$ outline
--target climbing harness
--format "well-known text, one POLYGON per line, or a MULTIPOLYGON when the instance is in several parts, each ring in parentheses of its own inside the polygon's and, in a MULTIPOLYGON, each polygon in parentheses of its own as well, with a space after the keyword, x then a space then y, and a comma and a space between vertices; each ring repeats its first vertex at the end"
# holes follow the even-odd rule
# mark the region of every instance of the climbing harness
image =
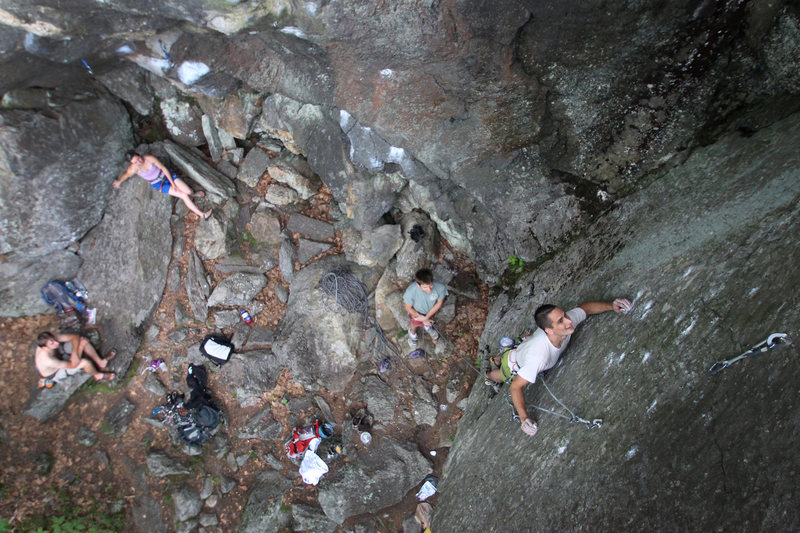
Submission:
MULTIPOLYGON (((585 424, 589 430, 602 428, 603 419, 597 418, 589 420, 583 418, 578 415, 557 398, 547 384, 542 375, 538 375, 538 379, 543 385, 552 398, 565 410, 569 413, 569 416, 549 409, 534 405, 530 406, 535 409, 567 420, 572 424, 578 423, 585 424)), ((507 350, 514 349, 522 343, 525 337, 520 337, 515 340, 509 337, 505 336, 500 339, 499 343, 502 350, 501 357, 507 350)), ((506 391, 505 400, 512 410, 511 420, 518 423, 521 421, 511 400, 510 391, 506 391)), ((512 372, 512 375, 504 383, 510 384, 517 372, 512 372)), ((487 384, 494 383, 487 378, 487 384)), ((473 366, 476 371, 478 370, 473 366)))
POLYGON ((788 346, 792 344, 792 339, 785 333, 772 333, 768 337, 740 355, 728 360, 721 360, 714 363, 706 372, 710 375, 714 375, 724 370, 741 359, 756 356, 775 348, 788 346))
MULTIPOLYGON (((589 430, 602 428, 603 419, 598 418, 590 420, 584 419, 571 410, 562 402, 557 398, 551 390, 542 376, 537 377, 542 383, 549 394, 562 408, 568 412, 570 416, 548 409, 534 405, 532 407, 539 410, 567 420, 572 424, 578 423, 585 424, 589 430)), ((520 418, 515 409, 511 400, 510 392, 507 392, 505 397, 507 404, 511 407, 512 413, 511 421, 520 422, 520 418)))

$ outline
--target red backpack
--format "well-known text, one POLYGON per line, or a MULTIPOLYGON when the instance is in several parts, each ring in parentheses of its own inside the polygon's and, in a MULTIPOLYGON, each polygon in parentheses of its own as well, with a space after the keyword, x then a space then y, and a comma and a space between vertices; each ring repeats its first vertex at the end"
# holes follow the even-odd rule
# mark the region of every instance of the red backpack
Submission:
POLYGON ((285 444, 286 451, 289 458, 297 458, 302 456, 308 448, 312 440, 316 438, 329 438, 333 436, 333 427, 329 424, 321 424, 317 420, 312 425, 294 429, 291 437, 285 444))

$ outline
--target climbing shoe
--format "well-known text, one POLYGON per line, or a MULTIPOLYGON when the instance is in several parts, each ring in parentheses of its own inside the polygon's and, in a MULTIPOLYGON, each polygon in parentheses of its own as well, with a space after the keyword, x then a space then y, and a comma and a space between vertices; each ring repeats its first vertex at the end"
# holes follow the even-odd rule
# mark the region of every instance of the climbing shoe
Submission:
POLYGON ((52 388, 55 384, 56 383, 52 380, 47 378, 40 378, 38 382, 38 387, 41 388, 48 388, 46 389, 52 388))
POLYGON ((488 387, 493 390, 493 394, 491 395, 495 395, 500 392, 501 389, 503 384, 495 382, 489 379, 486 379, 484 383, 488 387))

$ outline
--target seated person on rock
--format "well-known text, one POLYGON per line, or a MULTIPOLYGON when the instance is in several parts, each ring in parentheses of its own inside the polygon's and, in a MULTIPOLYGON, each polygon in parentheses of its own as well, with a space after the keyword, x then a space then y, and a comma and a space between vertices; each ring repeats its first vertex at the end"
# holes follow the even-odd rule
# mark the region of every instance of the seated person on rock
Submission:
POLYGON ((171 172, 155 157, 151 155, 141 156, 134 152, 128 152, 125 157, 130 163, 126 171, 118 179, 113 182, 113 186, 117 188, 126 180, 134 174, 137 174, 144 179, 155 189, 161 192, 181 199, 189 209, 203 219, 208 218, 212 211, 202 212, 192 201, 191 196, 204 196, 202 191, 196 194, 192 190, 186 183, 171 172))
POLYGON ((584 302, 578 307, 567 311, 550 304, 541 305, 535 312, 534 318, 538 329, 524 340, 516 349, 508 350, 502 355, 501 361, 494 360, 501 367, 488 373, 487 377, 498 384, 511 379, 510 394, 513 405, 521 421, 521 430, 531 436, 535 435, 538 429, 537 423, 530 419, 526 410, 523 392, 524 385, 535 382, 538 374, 553 367, 567 347, 576 327, 589 316, 613 310, 618 313, 630 311, 632 303, 625 299, 616 299, 612 302, 584 302))
POLYGON ((432 271, 424 267, 415 273, 415 282, 409 285, 404 294, 403 300, 405 308, 409 315, 410 325, 408 332, 408 342, 412 348, 416 347, 418 339, 417 330, 421 325, 434 342, 439 338, 438 332, 434 329, 432 317, 441 309, 448 292, 444 284, 434 280, 432 271))
POLYGON ((76 334, 53 334, 49 332, 41 332, 37 338, 37 347, 35 351, 34 362, 38 372, 45 381, 56 382, 76 373, 83 371, 93 376, 97 380, 111 380, 115 378, 115 373, 105 371, 109 361, 114 357, 117 351, 111 350, 106 359, 100 358, 96 350, 87 339, 76 334), (68 360, 64 360, 60 356, 68 356, 68 360))

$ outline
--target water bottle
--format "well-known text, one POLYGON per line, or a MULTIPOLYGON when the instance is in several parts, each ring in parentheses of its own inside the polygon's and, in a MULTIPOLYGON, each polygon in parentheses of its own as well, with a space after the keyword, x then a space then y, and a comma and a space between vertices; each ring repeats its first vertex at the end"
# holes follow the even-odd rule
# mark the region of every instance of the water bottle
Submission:
POLYGON ((247 310, 243 309, 240 312, 241 317, 243 321, 247 324, 251 324, 253 320, 251 316, 247 310))

